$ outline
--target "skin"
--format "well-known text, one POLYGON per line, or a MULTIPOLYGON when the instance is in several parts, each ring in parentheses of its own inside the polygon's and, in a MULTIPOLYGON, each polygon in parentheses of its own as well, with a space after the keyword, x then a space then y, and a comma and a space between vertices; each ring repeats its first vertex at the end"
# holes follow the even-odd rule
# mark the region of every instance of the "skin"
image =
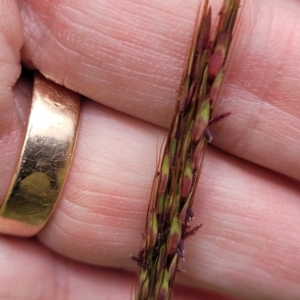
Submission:
MULTIPOLYGON (((20 153, 25 130, 24 121, 28 118, 32 84, 25 74, 18 80, 21 69, 20 61, 29 68, 37 69, 49 78, 83 95, 80 130, 71 170, 55 211, 46 226, 35 238, 27 239, 0 235, 0 299, 100 299, 130 299, 134 292, 136 264, 128 257, 138 252, 153 178, 161 144, 170 121, 192 31, 198 0, 159 1, 0 0, 0 148, 0 200, 4 197, 20 153)), ((185 243, 186 259, 180 266, 187 272, 177 276, 174 299, 289 299, 300 299, 300 187, 300 108, 299 92, 300 68, 300 6, 297 0, 248 0, 244 5, 223 88, 216 113, 232 112, 231 116, 212 127, 214 139, 206 154, 204 166, 194 202, 195 224, 203 223, 203 227, 185 243)), ((221 1, 212 1, 215 7, 219 7, 221 1)))

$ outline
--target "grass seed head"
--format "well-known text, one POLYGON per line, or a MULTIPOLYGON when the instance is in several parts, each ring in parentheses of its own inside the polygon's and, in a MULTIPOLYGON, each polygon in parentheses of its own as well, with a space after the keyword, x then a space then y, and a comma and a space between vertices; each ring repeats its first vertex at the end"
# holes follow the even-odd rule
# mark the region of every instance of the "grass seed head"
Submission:
POLYGON ((203 136, 205 129, 207 128, 210 117, 210 113, 211 111, 209 98, 206 98, 200 105, 200 107, 195 120, 192 132, 192 138, 193 142, 198 143, 203 136))
POLYGON ((170 163, 169 152, 165 153, 163 160, 161 172, 160 174, 161 178, 159 189, 159 193, 160 195, 164 193, 167 186, 168 182, 170 167, 170 163))
POLYGON ((212 55, 209 60, 208 69, 208 75, 210 79, 214 80, 223 66, 227 55, 231 37, 229 33, 228 32, 224 32, 219 35, 219 36, 217 44, 213 54, 212 55))
POLYGON ((162 160, 154 180, 148 212, 145 234, 142 244, 143 253, 137 257, 133 257, 140 267, 140 279, 136 294, 136 300, 166 300, 170 298, 179 258, 183 258, 184 253, 183 246, 184 239, 196 233, 200 225, 188 230, 190 221, 193 217, 192 204, 198 179, 200 174, 206 146, 212 137, 209 133, 208 126, 213 123, 212 116, 216 100, 220 91, 224 75, 224 71, 239 6, 241 0, 224 0, 220 11, 218 23, 213 34, 211 28, 211 18, 212 12, 207 0, 204 0, 202 15, 195 28, 188 59, 180 87, 176 109, 166 143, 162 160))
POLYGON ((156 213, 153 212, 151 215, 149 224, 148 231, 149 231, 147 235, 147 247, 150 248, 154 247, 157 239, 158 227, 157 221, 157 217, 156 213))
POLYGON ((179 218, 177 217, 176 217, 172 220, 171 224, 168 241, 167 244, 167 254, 170 255, 174 254, 177 250, 181 237, 181 222, 179 218))
POLYGON ((215 104, 217 98, 222 85, 223 80, 225 72, 223 68, 225 67, 221 68, 214 81, 212 85, 209 93, 209 97, 211 104, 211 108, 213 108, 215 104))
POLYGON ((182 199, 187 199, 190 194, 192 188, 193 182, 193 171, 192 162, 188 159, 185 164, 182 181, 181 188, 181 195, 182 199))
POLYGON ((155 299, 160 300, 165 300, 169 292, 169 281, 170 279, 169 274, 167 270, 164 270, 161 275, 158 281, 158 287, 155 294, 155 299))

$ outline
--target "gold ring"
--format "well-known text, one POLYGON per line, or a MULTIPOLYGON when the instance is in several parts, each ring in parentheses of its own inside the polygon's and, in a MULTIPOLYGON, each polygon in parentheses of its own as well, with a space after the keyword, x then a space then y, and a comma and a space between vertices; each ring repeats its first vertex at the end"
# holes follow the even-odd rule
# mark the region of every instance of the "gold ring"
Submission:
POLYGON ((80 96, 73 92, 46 79, 40 73, 35 73, 31 109, 27 130, 20 158, 9 189, 0 209, 0 232, 6 234, 22 236, 31 236, 36 234, 45 224, 49 218, 54 208, 61 191, 69 169, 78 129, 80 109, 80 96))

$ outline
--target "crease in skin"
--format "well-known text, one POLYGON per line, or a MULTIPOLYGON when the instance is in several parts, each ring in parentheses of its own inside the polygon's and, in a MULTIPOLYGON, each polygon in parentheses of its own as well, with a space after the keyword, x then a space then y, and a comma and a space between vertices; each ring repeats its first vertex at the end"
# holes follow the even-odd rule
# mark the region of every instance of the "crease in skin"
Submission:
MULTIPOLYGON (((105 192, 99 191, 91 191, 89 190, 85 192, 87 196, 92 196, 96 198, 112 199, 112 203, 113 202, 117 201, 118 203, 122 203, 123 200, 126 204, 127 203, 131 201, 135 202, 141 198, 139 196, 131 195, 125 196, 117 195, 113 195, 113 196, 108 192, 110 191, 105 192)), ((121 209, 123 210, 127 210, 128 209, 127 205, 121 206, 121 208, 119 204, 118 205, 114 205, 113 207, 110 205, 108 206, 110 209, 113 208, 118 211, 121 209)), ((145 192, 145 193, 149 194, 149 189, 147 188, 139 188, 141 189, 137 189, 137 191, 145 192)), ((84 208, 88 211, 94 211, 95 207, 92 205, 90 207, 86 207, 84 208)), ((103 208, 103 204, 101 204, 100 206, 102 210, 103 208)), ((97 208, 97 203, 96 206, 97 208)))
POLYGON ((99 191, 91 192, 93 191, 87 191, 89 192, 84 192, 79 195, 80 201, 74 202, 74 200, 68 197, 64 197, 64 207, 60 208, 72 211, 72 212, 81 211, 83 215, 86 213, 93 216, 99 216, 99 214, 105 217, 113 217, 119 214, 117 213, 121 210, 128 213, 127 218, 131 219, 132 214, 136 212, 136 210, 131 208, 134 207, 133 203, 137 203, 135 202, 141 199, 128 196, 113 196, 110 194, 104 194, 99 191), (88 201, 91 197, 96 200, 97 199, 102 199, 102 202, 88 201))
MULTIPOLYGON (((124 247, 125 253, 121 248, 122 241, 126 239, 119 236, 124 232, 128 232, 126 228, 121 230, 118 222, 108 225, 98 224, 95 222, 95 218, 88 222, 80 220, 69 213, 63 213, 66 219, 68 219, 74 223, 74 227, 71 229, 59 224, 54 224, 57 238, 61 239, 60 244, 55 248, 55 252, 60 253, 74 259, 79 262, 90 263, 94 265, 105 265, 109 267, 121 267, 111 263, 116 259, 110 257, 103 260, 102 257, 107 257, 106 250, 113 251, 122 251, 123 261, 127 262, 129 266, 131 262, 127 260, 128 256, 127 251, 124 247), (84 244, 84 248, 77 247, 84 244)), ((38 234, 39 239, 43 242, 45 241, 45 236, 42 232, 38 234)), ((100 214, 97 219, 104 221, 100 214)), ((124 246, 128 249, 128 244, 124 246)))
MULTIPOLYGON (((93 220, 102 219, 110 220, 114 220, 114 224, 117 219, 123 220, 125 223, 132 220, 132 216, 138 211, 134 208, 135 206, 136 200, 128 197, 116 197, 109 195, 106 197, 101 194, 101 197, 95 197, 95 199, 101 199, 101 202, 98 203, 94 201, 88 201, 88 199, 82 199, 82 203, 74 203, 73 199, 69 199, 68 197, 64 197, 64 206, 59 207, 63 212, 69 216, 72 215, 74 219, 83 217, 84 218, 87 216, 93 220), (121 209, 123 213, 121 216, 118 216, 121 209), (116 200, 118 204, 115 204, 116 200)), ((100 224, 100 221, 95 221, 100 224)), ((90 224, 90 222, 88 222, 85 224, 90 224)), ((124 223, 122 227, 124 228, 124 223)), ((91 224, 93 224, 92 220, 91 224)))

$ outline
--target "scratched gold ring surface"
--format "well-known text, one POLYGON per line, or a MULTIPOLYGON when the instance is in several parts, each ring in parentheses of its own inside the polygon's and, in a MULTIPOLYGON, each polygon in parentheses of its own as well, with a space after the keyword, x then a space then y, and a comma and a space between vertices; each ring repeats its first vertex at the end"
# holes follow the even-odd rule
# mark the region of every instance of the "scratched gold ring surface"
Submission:
POLYGON ((31 236, 37 233, 45 224, 49 218, 54 208, 66 178, 71 160, 76 138, 79 123, 80 105, 80 96, 46 79, 40 73, 35 73, 31 109, 27 130, 20 158, 15 173, 8 191, 0 209, 0 233, 22 236, 31 236))

